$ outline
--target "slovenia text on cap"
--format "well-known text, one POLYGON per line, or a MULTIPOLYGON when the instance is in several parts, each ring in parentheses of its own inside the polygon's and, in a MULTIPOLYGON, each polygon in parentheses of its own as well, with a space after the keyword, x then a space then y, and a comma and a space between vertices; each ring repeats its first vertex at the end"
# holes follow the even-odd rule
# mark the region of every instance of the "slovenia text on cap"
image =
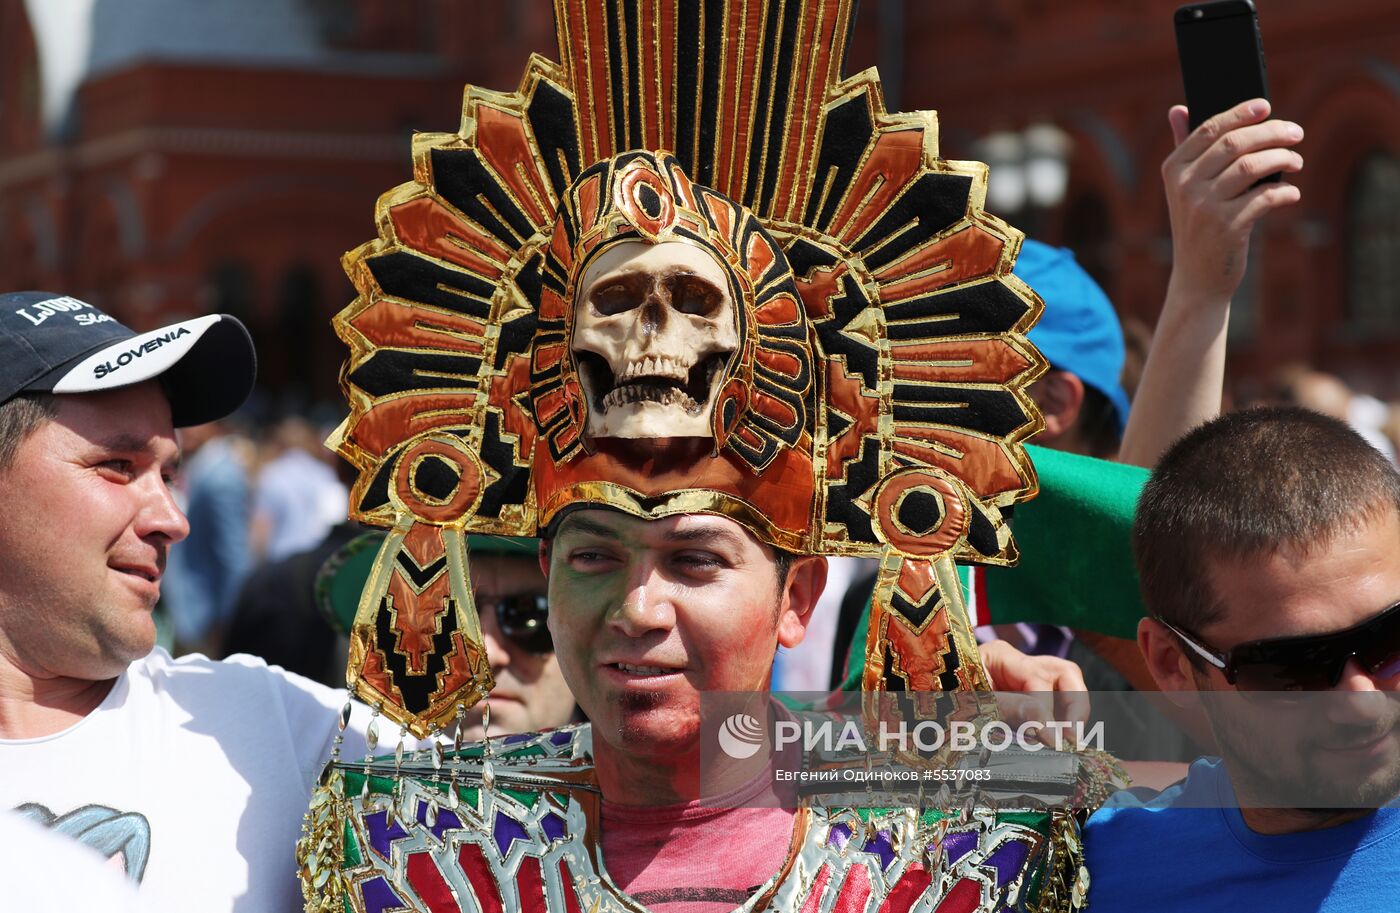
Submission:
POLYGON ((1115 410, 1120 436, 1126 424, 1130 406, 1120 380, 1125 358, 1125 344, 1120 322, 1107 295, 1067 249, 1053 247, 1028 238, 1024 241, 1013 271, 1041 297, 1045 305, 1041 319, 1028 335, 1053 368, 1072 373, 1108 398, 1115 410))
POLYGON ((235 411, 251 393, 257 367, 251 338, 242 323, 229 315, 207 315, 138 334, 92 305, 75 298, 46 292, 29 291, 0 294, 0 404, 26 392, 85 393, 109 390, 159 377, 171 405, 173 426, 185 427, 219 419, 235 411))

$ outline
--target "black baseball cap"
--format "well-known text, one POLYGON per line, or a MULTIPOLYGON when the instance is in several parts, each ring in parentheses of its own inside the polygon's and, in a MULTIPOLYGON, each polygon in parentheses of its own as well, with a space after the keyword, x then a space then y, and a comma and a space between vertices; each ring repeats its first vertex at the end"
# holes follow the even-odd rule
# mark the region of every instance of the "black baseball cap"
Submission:
POLYGON ((187 427, 219 419, 235 411, 249 396, 256 376, 256 359, 251 337, 242 323, 230 315, 206 315, 138 334, 87 302, 50 292, 28 291, 0 295, 0 404, 29 391, 59 394, 99 392, 158 378, 170 402, 174 427, 187 427))

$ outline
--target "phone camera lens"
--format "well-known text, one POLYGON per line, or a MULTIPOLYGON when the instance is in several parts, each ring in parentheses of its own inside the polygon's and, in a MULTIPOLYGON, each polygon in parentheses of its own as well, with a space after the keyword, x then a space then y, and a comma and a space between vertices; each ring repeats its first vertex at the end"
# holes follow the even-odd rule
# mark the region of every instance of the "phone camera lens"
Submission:
POLYGON ((1204 14, 1203 9, 1197 8, 1192 10, 1192 14, 1193 18, 1198 19, 1202 19, 1204 14))

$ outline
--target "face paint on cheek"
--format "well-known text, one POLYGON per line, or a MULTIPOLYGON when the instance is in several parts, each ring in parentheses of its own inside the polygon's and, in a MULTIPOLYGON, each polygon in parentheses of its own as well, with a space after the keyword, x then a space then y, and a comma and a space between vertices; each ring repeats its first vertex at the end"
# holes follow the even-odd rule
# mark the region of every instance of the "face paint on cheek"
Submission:
MULTIPOLYGON (((586 614, 607 588, 600 585, 596 575, 580 574, 566 567, 551 575, 548 595, 551 608, 558 606, 562 612, 572 618, 586 614)), ((556 613, 550 611, 551 618, 556 613)))
POLYGON ((549 607, 546 622, 556 649, 556 653, 562 664, 568 664, 571 654, 586 637, 586 631, 589 626, 590 594, 581 577, 564 570, 551 574, 547 595, 549 607))

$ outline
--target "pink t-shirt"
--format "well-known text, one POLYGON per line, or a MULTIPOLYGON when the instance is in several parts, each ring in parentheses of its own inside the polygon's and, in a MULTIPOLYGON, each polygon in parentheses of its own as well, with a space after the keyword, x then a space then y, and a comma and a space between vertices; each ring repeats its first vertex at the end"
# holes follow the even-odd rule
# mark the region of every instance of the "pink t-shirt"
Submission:
POLYGON ((744 805, 765 804, 761 797, 772 788, 772 774, 766 772, 728 795, 682 804, 654 807, 620 805, 602 802, 602 844, 604 864, 617 887, 654 913, 730 913, 780 870, 790 845, 794 814, 791 808, 755 808, 744 805))

